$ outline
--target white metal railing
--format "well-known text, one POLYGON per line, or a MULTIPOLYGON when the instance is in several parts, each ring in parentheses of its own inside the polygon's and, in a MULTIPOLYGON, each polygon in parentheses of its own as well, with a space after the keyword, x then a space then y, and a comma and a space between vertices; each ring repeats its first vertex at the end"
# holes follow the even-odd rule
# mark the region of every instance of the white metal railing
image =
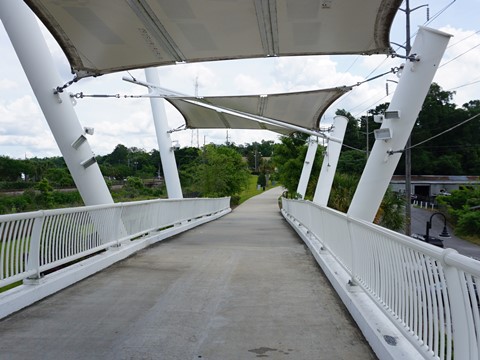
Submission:
POLYGON ((426 358, 449 359, 478 359, 480 355, 480 306, 479 302, 480 270, 480 262, 459 254, 454 249, 443 249, 430 245, 370 223, 349 218, 346 214, 305 201, 283 199, 283 211, 299 228, 304 227, 315 237, 319 247, 327 250, 343 267, 351 277, 352 281, 363 289, 378 306, 426 358))
POLYGON ((0 216, 0 288, 29 277, 39 277, 41 273, 101 251, 110 247, 119 245, 143 235, 179 224, 196 220, 229 209, 229 198, 202 198, 191 199, 153 200, 105 205, 41 211, 0 216))

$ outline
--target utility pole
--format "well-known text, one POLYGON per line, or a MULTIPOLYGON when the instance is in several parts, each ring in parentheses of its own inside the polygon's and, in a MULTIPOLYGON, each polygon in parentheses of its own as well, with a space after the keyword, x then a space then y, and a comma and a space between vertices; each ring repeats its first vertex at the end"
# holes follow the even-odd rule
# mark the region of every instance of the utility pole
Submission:
MULTIPOLYGON (((405 214, 405 235, 410 236, 411 234, 411 167, 411 134, 408 138, 404 151, 405 161, 405 195, 406 199, 405 214)), ((412 9, 411 9, 409 4, 410 0, 405 0, 405 9, 398 8, 405 13, 406 19, 406 40, 404 48, 407 58, 410 54, 411 48, 410 36, 411 38, 410 27, 410 13, 420 8, 428 6, 428 4, 421 5, 412 9)))
POLYGON ((369 154, 369 121, 368 114, 367 112, 366 119, 366 156, 368 160, 369 154))

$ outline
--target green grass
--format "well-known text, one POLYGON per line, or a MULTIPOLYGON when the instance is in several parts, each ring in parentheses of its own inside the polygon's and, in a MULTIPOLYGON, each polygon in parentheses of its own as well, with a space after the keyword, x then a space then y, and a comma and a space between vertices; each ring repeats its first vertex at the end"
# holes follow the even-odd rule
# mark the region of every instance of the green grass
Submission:
POLYGON ((22 285, 23 281, 22 282, 21 280, 16 282, 0 288, 0 293, 4 292, 20 285, 22 285))
MULTIPOLYGON (((259 194, 263 192, 263 189, 257 190, 257 182, 258 176, 256 175, 251 175, 249 181, 248 187, 245 190, 240 193, 240 197, 239 204, 241 204, 250 198, 259 194)), ((272 186, 271 183, 266 187, 266 190, 270 189, 278 185, 272 186)))

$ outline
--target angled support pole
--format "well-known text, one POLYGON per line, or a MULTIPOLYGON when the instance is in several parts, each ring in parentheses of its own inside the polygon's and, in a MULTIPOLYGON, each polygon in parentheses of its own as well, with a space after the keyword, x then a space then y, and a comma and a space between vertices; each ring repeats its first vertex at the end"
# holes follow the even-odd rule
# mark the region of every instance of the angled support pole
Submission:
POLYGON ((348 118, 341 116, 335 116, 333 124, 333 130, 332 137, 342 140, 339 142, 328 142, 323 161, 314 196, 313 201, 315 203, 322 206, 327 206, 337 166, 339 159, 345 133, 348 122, 348 118))
POLYGON ((449 34, 425 27, 420 27, 411 51, 414 57, 414 61, 408 61, 405 65, 388 109, 385 114, 381 128, 376 131, 376 139, 347 214, 353 218, 372 222, 388 187, 395 169, 402 155, 398 151, 404 148, 409 137, 435 74, 450 38, 449 34))
POLYGON ((78 120, 68 93, 55 90, 63 83, 55 66, 45 40, 42 35, 35 16, 23 1, 0 1, 0 18, 6 30, 49 126, 70 172, 86 206, 91 205, 112 204, 113 200, 89 144, 84 135, 85 131, 78 120))
POLYGON ((304 199, 307 189, 308 183, 310 178, 311 172, 315 158, 316 153, 318 146, 318 137, 310 136, 308 143, 308 147, 305 159, 300 178, 297 188, 297 193, 304 199))
MULTIPOLYGON (((150 100, 156 133, 161 161, 167 190, 168 197, 171 199, 182 199, 183 196, 176 161, 168 127, 168 123, 164 103, 164 99, 160 98, 151 97, 150 100)), ((145 68, 146 82, 159 86, 160 86, 160 83, 157 70, 154 68, 145 68)), ((150 93, 152 91, 150 87, 149 89, 150 93)))

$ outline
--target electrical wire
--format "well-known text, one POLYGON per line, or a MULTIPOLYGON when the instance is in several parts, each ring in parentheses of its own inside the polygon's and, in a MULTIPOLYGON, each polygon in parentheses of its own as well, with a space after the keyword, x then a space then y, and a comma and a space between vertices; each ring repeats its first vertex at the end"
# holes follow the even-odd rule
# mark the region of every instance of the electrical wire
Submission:
POLYGON ((458 89, 464 87, 472 85, 480 82, 480 80, 477 80, 461 85, 451 88, 448 90, 446 91, 450 91, 458 89))
POLYGON ((412 149, 431 140, 451 131, 480 116, 480 113, 479 113, 461 122, 442 132, 431 137, 416 144, 411 146, 409 149, 412 149))
POLYGON ((424 25, 429 25, 431 23, 442 14, 451 6, 457 1, 455 0, 452 1, 452 2, 448 4, 442 9, 438 12, 425 23, 424 25))
POLYGON ((448 49, 452 47, 457 45, 465 40, 466 40, 471 37, 479 33, 480 33, 480 30, 477 30, 477 31, 456 42, 452 44, 451 44, 446 48, 448 49))
POLYGON ((476 45, 460 54, 443 64, 438 67, 441 68, 446 65, 452 62, 462 56, 466 54, 476 48, 480 46, 480 43, 476 45))

